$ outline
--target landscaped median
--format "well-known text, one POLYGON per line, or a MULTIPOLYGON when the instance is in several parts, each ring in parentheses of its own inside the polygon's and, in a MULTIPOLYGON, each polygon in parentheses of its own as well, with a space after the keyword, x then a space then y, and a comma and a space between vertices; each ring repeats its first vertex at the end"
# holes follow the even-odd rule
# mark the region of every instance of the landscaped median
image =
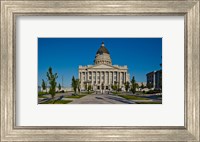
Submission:
POLYGON ((78 98, 76 99, 81 98, 87 95, 73 95, 71 96, 66 96, 63 98, 76 98, 74 99, 78 98))
POLYGON ((119 96, 129 100, 150 100, 148 98, 142 97, 131 95, 117 95, 119 96))
POLYGON ((48 101, 47 101, 41 104, 67 104, 73 101, 69 100, 50 100, 48 101))
POLYGON ((119 96, 126 99, 131 100, 132 100, 137 104, 162 104, 162 102, 160 101, 155 101, 146 97, 132 95, 128 95, 127 94, 123 95, 117 95, 119 96))

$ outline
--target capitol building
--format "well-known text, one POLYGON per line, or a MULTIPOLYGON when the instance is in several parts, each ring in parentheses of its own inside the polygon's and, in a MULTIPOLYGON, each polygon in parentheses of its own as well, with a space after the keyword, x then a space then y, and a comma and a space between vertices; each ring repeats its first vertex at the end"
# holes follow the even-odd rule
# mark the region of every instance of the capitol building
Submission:
POLYGON ((85 86, 87 85, 91 85, 94 91, 98 91, 105 90, 105 91, 112 90, 111 86, 115 84, 123 91, 125 90, 124 85, 125 82, 130 82, 130 76, 128 72, 128 68, 125 64, 125 66, 112 65, 112 60, 109 52, 105 46, 103 41, 100 47, 96 53, 95 59, 93 65, 81 66, 80 64, 79 69, 79 79, 81 82, 81 90, 85 90, 85 86))

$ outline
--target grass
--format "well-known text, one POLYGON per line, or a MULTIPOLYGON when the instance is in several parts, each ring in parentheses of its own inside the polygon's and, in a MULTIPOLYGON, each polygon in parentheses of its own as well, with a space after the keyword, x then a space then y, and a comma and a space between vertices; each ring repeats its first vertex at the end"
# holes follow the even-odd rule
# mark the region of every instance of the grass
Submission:
POLYGON ((119 92, 112 92, 112 94, 117 95, 122 94, 119 92))
POLYGON ((38 95, 38 98, 49 98, 49 97, 42 95, 38 95))
POLYGON ((137 104, 162 104, 162 102, 137 102, 137 104))
POLYGON ((42 96, 48 94, 45 92, 38 92, 38 97, 41 98, 45 98, 45 96, 42 96))
POLYGON ((41 104, 67 104, 73 101, 70 100, 52 100, 48 101, 41 104))
POLYGON ((65 96, 65 98, 81 98, 87 95, 76 95, 74 96, 65 96))
POLYGON ((81 92, 81 94, 87 94, 85 95, 90 94, 94 93, 94 91, 93 91, 88 92, 90 93, 86 92, 81 92))
POLYGON ((141 91, 136 91, 135 94, 137 94, 141 95, 146 94, 141 91))
POLYGON ((119 95, 119 96, 129 100, 150 100, 147 98, 141 97, 130 95, 119 95))

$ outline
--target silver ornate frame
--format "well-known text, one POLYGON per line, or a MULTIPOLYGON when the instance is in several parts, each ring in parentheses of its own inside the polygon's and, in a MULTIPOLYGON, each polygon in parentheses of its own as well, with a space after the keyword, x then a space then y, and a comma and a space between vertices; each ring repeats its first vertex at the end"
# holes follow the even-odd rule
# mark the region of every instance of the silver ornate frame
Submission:
POLYGON ((100 1, 86 0, 72 1, 68 0, 64 1, 59 0, 55 1, 51 0, 31 0, 1 0, 1 48, 0 52, 1 58, 0 62, 1 94, 0 104, 1 108, 1 141, 200 141, 200 120, 199 105, 200 101, 199 94, 200 89, 199 86, 199 62, 199 57, 200 53, 199 46, 199 0, 130 0, 122 1, 104 0, 100 1), (15 21, 17 16, 21 16, 34 15, 73 15, 71 16, 80 15, 114 15, 123 15, 121 16, 134 15, 138 16, 145 15, 157 15, 162 16, 169 15, 174 16, 179 15, 183 15, 185 20, 185 91, 185 126, 183 127, 135 127, 56 127, 16 127, 15 122, 16 114, 15 110, 16 80, 16 65, 15 60, 16 56, 15 39, 15 21))

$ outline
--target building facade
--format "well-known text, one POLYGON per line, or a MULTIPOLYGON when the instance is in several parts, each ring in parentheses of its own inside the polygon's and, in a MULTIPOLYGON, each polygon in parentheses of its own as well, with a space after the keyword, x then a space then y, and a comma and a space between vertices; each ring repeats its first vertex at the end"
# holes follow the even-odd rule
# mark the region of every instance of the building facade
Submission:
POLYGON ((162 70, 158 70, 156 71, 151 72, 147 74, 146 73, 147 81, 147 86, 150 86, 150 88, 155 89, 162 89, 162 70))
POLYGON ((125 66, 112 65, 112 62, 109 51, 108 51, 103 42, 102 43, 96 54, 94 62, 94 65, 81 66, 80 64, 79 69, 79 79, 81 82, 81 90, 85 90, 87 88, 84 86, 91 85, 94 91, 108 90, 112 90, 112 85, 117 84, 118 86, 121 90, 125 90, 124 87, 124 83, 128 81, 129 83, 130 81, 130 76, 128 72, 128 68, 129 67, 125 66))

